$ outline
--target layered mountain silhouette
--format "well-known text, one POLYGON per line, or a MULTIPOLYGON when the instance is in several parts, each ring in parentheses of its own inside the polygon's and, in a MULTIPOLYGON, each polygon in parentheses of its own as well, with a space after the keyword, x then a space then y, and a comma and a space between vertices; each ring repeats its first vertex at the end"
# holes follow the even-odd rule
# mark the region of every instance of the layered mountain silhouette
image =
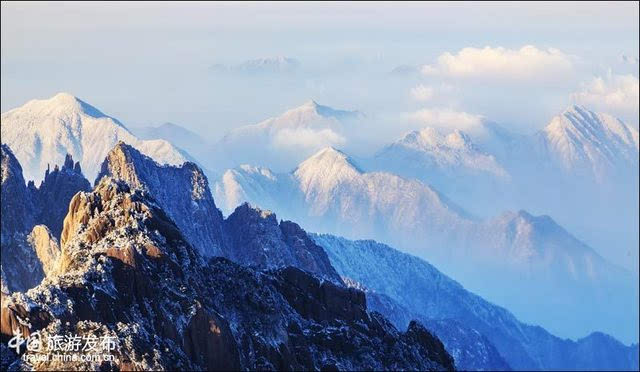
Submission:
MULTIPOLYGON (((218 146, 232 163, 244 159, 251 163, 228 170, 211 188, 205 172, 184 152, 168 142, 135 138, 121 123, 71 95, 60 94, 48 100, 34 101, 2 115, 2 369, 30 369, 5 343, 17 330, 25 336, 38 331, 44 335, 114 335, 120 343, 115 364, 74 363, 75 369, 434 369, 496 370, 511 369, 638 369, 638 345, 627 346, 601 331, 637 340, 637 280, 576 236, 573 229, 542 213, 522 211, 516 189, 541 206, 555 204, 552 192, 576 191, 567 199, 583 200, 595 190, 625 197, 628 190, 619 188, 637 168, 637 131, 614 118, 572 106, 535 136, 517 136, 493 123, 482 122, 482 131, 442 133, 428 128, 408 134, 369 159, 354 159, 334 147, 354 139, 349 132, 362 114, 330 108, 311 101, 276 118, 236 130, 226 137, 229 147, 218 146), (519 207, 489 216, 467 212, 467 200, 447 197, 469 191, 469 200, 499 194, 519 207), (378 242, 341 239, 336 234, 354 239, 374 238, 421 257, 408 256, 378 242), (553 184, 536 191, 534 174, 553 184), (275 172, 259 164, 279 164, 292 172, 275 172), (572 341, 551 334, 571 335, 572 341), (305 230, 334 234, 308 234, 305 230)), ((35 367, 53 369, 69 368, 63 364, 45 363, 35 367)))
MULTIPOLYGON (((482 369, 507 367, 515 359, 524 368, 570 368, 587 365, 580 359, 538 365, 535 358, 504 356, 506 350, 475 324, 459 324, 464 318, 454 316, 474 308, 473 302, 483 304, 485 314, 472 319, 478 323, 504 322, 491 313, 513 320, 501 332, 516 332, 511 327, 522 326, 506 311, 484 301, 431 267, 430 271, 443 285, 430 293, 436 298, 451 297, 451 306, 443 302, 439 312, 451 320, 415 309, 409 301, 394 298, 392 292, 375 291, 385 295, 388 303, 407 310, 406 318, 420 320, 394 324, 377 312, 369 312, 367 293, 345 285, 346 273, 338 270, 317 239, 292 222, 278 221, 273 213, 241 204, 228 219, 210 219, 211 224, 220 223, 220 228, 209 230, 228 259, 193 245, 174 218, 191 218, 181 199, 192 201, 200 208, 216 208, 207 185, 200 180, 198 166, 188 163, 178 167, 160 165, 127 144, 118 143, 103 162, 103 171, 92 191, 79 191, 69 202, 59 245, 48 245, 52 259, 41 259, 44 242, 23 248, 36 252, 34 261, 46 274, 41 282, 24 284, 20 292, 6 291, 2 293, 2 333, 4 342, 17 326, 24 336, 36 331, 49 336, 74 331, 84 335, 114 335, 121 341, 116 368, 171 369, 421 369, 453 369, 455 361, 445 349, 451 344, 464 365, 482 369), (177 188, 171 198, 154 196, 154 181, 167 179, 164 188, 177 188), (446 336, 444 345, 423 324, 429 324, 446 336), (456 310, 452 303, 470 298, 471 305, 456 310), (212 205, 198 203, 202 200, 210 201, 212 205)), ((634 351, 607 337, 593 336, 579 347, 602 347, 601 340, 610 340, 608 362, 592 368, 626 368, 633 363, 634 351)), ((20 182, 26 188, 17 161, 6 145, 3 149, 3 193, 20 182)), ((527 352, 545 353, 534 339, 521 339, 513 347, 527 348, 527 352)), ((350 263, 363 257, 346 249, 333 250, 330 255, 339 254, 350 263)), ((386 267, 385 255, 373 252, 371 267, 386 267)), ((14 227, 13 218, 2 217, 8 230, 14 227)), ((82 369, 102 367, 88 363, 73 365, 82 369)), ((62 368, 56 364, 42 364, 41 368, 62 368)), ((25 256, 19 256, 16 265, 24 265, 25 256)), ((40 230, 33 239, 44 241, 40 230)), ((11 366, 16 367, 22 362, 14 359, 11 366)))

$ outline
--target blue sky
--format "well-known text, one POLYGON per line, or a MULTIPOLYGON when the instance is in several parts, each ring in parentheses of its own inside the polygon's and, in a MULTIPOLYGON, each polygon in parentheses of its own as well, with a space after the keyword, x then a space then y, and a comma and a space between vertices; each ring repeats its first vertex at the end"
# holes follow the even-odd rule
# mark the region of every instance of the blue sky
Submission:
POLYGON ((363 110, 382 134, 402 130, 408 113, 424 110, 446 110, 484 116, 521 131, 532 131, 544 125, 551 116, 576 100, 597 110, 611 112, 637 126, 638 106, 638 3, 551 3, 112 3, 2 3, 1 91, 3 112, 34 98, 43 98, 61 91, 72 93, 131 126, 174 122, 199 132, 214 140, 230 128, 262 120, 311 99, 338 108, 363 110), (234 65, 253 58, 285 56, 300 60, 300 71, 295 74, 250 76, 213 74, 209 67, 216 63, 234 65), (417 74, 391 78, 389 72, 399 65, 415 66, 417 74))

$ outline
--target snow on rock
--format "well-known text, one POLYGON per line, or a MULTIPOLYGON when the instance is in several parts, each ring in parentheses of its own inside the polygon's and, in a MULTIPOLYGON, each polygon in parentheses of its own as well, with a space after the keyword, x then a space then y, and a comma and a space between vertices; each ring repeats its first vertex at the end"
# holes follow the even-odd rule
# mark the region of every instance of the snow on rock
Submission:
POLYGON ((83 177, 78 163, 74 163, 72 157, 68 155, 61 169, 56 165, 52 173, 47 169, 44 179, 38 189, 32 181, 25 185, 20 164, 7 145, 2 145, 2 183, 1 188, 2 204, 2 239, 0 245, 2 253, 2 291, 6 293, 17 290, 24 291, 37 285, 44 277, 54 270, 59 250, 57 241, 62 229, 62 220, 66 214, 70 200, 76 192, 90 189, 88 181, 83 177))
MULTIPOLYGON (((87 337, 114 336, 117 343, 114 362, 77 361, 61 362, 54 360, 38 362, 32 368, 94 370, 98 368, 156 370, 328 370, 454 370, 454 362, 440 341, 418 323, 412 321, 405 332, 399 331, 380 314, 367 312, 364 292, 318 279, 293 267, 262 272, 236 264, 224 258, 206 259, 188 243, 179 229, 148 192, 109 177, 102 177, 92 192, 79 192, 72 200, 64 225, 59 272, 27 292, 3 296, 0 330, 3 339, 11 337, 16 327, 25 337, 39 331, 42 337, 64 336, 71 333, 87 337)), ((26 368, 15 354, 3 355, 3 369, 26 368)), ((269 213, 261 213, 260 218, 269 218, 269 213)))
POLYGON ((486 173, 495 177, 509 179, 507 171, 499 164, 495 157, 483 151, 476 146, 468 135, 457 129, 447 135, 443 135, 433 128, 427 127, 419 131, 410 132, 402 139, 388 146, 376 155, 377 159, 385 161, 395 160, 400 161, 412 161, 422 163, 424 172, 455 172, 462 168, 469 173, 476 174, 486 173))
POLYGON ((186 163, 179 167, 166 165, 160 165, 130 146, 121 142, 110 151, 105 160, 98 180, 104 177, 110 177, 126 182, 131 188, 143 190, 154 198, 181 230, 188 241, 205 256, 223 256, 242 264, 262 269, 269 269, 294 266, 335 283, 341 283, 340 279, 329 263, 325 253, 308 238, 305 231, 296 224, 289 221, 278 222, 275 214, 246 205, 238 206, 225 221, 216 206, 203 171, 192 163, 186 163))
POLYGON ((402 250, 427 259, 474 291, 501 305, 509 308, 525 321, 538 323, 563 336, 579 337, 595 326, 626 340, 635 338, 633 328, 626 328, 604 314, 614 314, 637 325, 627 308, 637 308, 628 293, 634 293, 634 282, 631 274, 605 260, 588 245, 573 236, 548 216, 534 216, 524 211, 506 213, 494 218, 476 219, 450 201, 431 186, 384 172, 364 172, 345 153, 328 147, 303 162, 291 174, 277 174, 261 168, 243 167, 227 172, 223 180, 216 185, 216 197, 224 208, 232 207, 233 202, 247 202, 276 211, 280 216, 299 222, 306 230, 335 234, 354 239, 370 238, 392 244, 402 250), (554 309, 575 315, 569 320, 553 317, 550 312, 535 312, 537 308, 554 309), (516 294, 528 290, 529 296, 523 300, 516 294))
POLYGON ((329 262, 326 254, 323 249, 316 245, 298 225, 289 221, 278 221, 276 215, 269 211, 249 206, 245 203, 239 206, 224 222, 224 228, 229 246, 227 250, 227 257, 236 262, 259 268, 280 268, 290 266, 296 267, 323 279, 342 285, 341 279, 329 262))
POLYGON ((172 164, 182 164, 188 156, 164 140, 141 140, 136 137, 118 120, 108 116, 89 104, 67 93, 60 93, 48 99, 30 101, 22 106, 3 113, 1 117, 1 132, 2 142, 9 145, 22 165, 27 179, 39 181, 49 164, 62 164, 66 155, 70 154, 79 161, 87 177, 93 180, 97 174, 102 161, 110 149, 120 140, 132 145, 161 163, 172 164))
POLYGON ((424 260, 398 251, 386 245, 369 240, 353 241, 326 234, 313 234, 312 238, 326 250, 332 264, 346 282, 357 282, 375 295, 387 296, 394 304, 393 311, 407 312, 409 317, 417 318, 442 339, 448 350, 457 356, 456 365, 462 369, 504 369, 504 360, 515 370, 536 370, 540 369, 561 370, 595 370, 636 369, 638 365, 638 345, 626 346, 610 336, 599 337, 597 343, 589 341, 594 338, 594 334, 576 341, 556 337, 540 327, 529 325, 520 321, 510 312, 464 289, 460 284, 448 277, 424 260), (594 359, 593 354, 601 356, 594 359), (602 353, 606 350, 606 358, 602 353))
POLYGON ((180 228, 189 242, 206 256, 223 255, 222 215, 216 206, 208 186, 208 181, 202 170, 195 164, 188 162, 178 166, 161 165, 131 146, 119 141, 108 153, 102 164, 101 170, 96 181, 108 176, 124 181, 133 188, 141 188, 152 195, 180 228))
POLYGON ((394 235, 405 234, 430 246, 456 229, 471 224, 473 219, 461 209, 431 187, 415 180, 409 180, 384 172, 365 173, 345 153, 328 146, 302 162, 291 174, 277 174, 262 168, 241 167, 225 173, 222 181, 216 184, 216 196, 225 208, 232 206, 232 201, 247 202, 274 210, 286 218, 298 221, 307 229, 315 231, 325 231, 353 237, 375 237, 382 240, 392 239, 394 235))
POLYGON ((565 172, 589 172, 600 182, 605 181, 607 177, 615 175, 628 167, 637 169, 639 145, 638 138, 638 130, 607 114, 593 112, 581 106, 575 105, 570 107, 561 114, 553 118, 549 124, 536 135, 538 151, 565 172))

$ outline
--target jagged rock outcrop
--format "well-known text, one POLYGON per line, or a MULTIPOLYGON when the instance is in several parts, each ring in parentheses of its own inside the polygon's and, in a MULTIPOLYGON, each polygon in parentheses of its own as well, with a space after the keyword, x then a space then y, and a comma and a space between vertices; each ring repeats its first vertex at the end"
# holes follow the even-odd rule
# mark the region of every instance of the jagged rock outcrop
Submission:
POLYGON ((31 180, 26 186, 21 166, 7 145, 2 145, 2 185, 1 189, 2 205, 2 237, 1 241, 2 259, 2 292, 7 293, 14 291, 25 291, 37 285, 46 274, 53 271, 59 250, 57 240, 62 229, 62 223, 71 199, 76 192, 90 190, 90 184, 82 175, 79 164, 74 162, 69 154, 61 169, 56 165, 51 173, 48 169, 38 189, 31 180))
POLYGON ((102 165, 101 170, 96 179, 96 185, 103 177, 108 176, 122 180, 134 188, 140 188, 149 192, 177 225, 189 242, 206 256, 218 256, 223 255, 224 249, 223 245, 222 214, 216 207, 208 186, 208 181, 203 171, 193 163, 187 162, 180 166, 174 166, 160 165, 131 146, 120 141, 108 154, 102 165))
POLYGON ((262 269, 282 268, 288 266, 295 266, 320 277, 341 284, 341 279, 331 265, 323 249, 316 245, 297 224, 287 221, 278 222, 275 214, 245 205, 239 206, 225 221, 215 204, 204 173, 195 164, 187 163, 180 167, 168 166, 161 166, 132 147, 120 142, 109 152, 96 182, 106 175, 123 181, 133 188, 137 188, 149 193, 175 222, 190 244, 199 250, 204 256, 223 256, 243 265, 247 265, 262 269))
POLYGON ((491 370, 503 369, 501 362, 492 351, 491 343, 510 367, 516 370, 638 370, 639 349, 637 344, 625 345, 608 335, 598 334, 574 341, 557 337, 541 327, 528 324, 517 319, 511 312, 472 293, 425 261, 371 240, 353 241, 325 234, 320 235, 310 234, 314 241, 325 249, 332 264, 348 284, 356 283, 360 286, 387 297, 386 305, 380 306, 380 301, 370 303, 370 308, 386 313, 385 308, 407 314, 396 319, 419 319, 441 339, 449 352, 456 356, 456 365, 462 369, 474 369, 480 367, 491 370))
POLYGON ((8 293, 18 290, 25 290, 34 286, 41 280, 44 275, 42 269, 35 252, 29 245, 26 239, 34 223, 34 208, 22 174, 22 169, 18 161, 7 145, 3 144, 1 148, 1 161, 2 175, 0 192, 1 198, 1 216, 0 220, 1 226, 0 251, 2 259, 0 264, 1 280, 1 292, 8 293))
POLYGON ((187 370, 287 369, 299 370, 338 369, 355 370, 372 369, 453 370, 453 360, 436 337, 418 324, 412 323, 406 332, 400 332, 380 314, 367 312, 364 293, 314 278, 301 270, 292 268, 263 272, 239 265, 220 257, 207 260, 186 241, 183 234, 155 200, 143 190, 131 188, 123 182, 105 176, 90 193, 79 193, 73 198, 64 224, 60 275, 45 278, 42 283, 27 293, 14 293, 4 298, 0 331, 5 341, 17 327, 25 336, 38 331, 42 337, 72 333, 84 336, 115 336, 119 345, 111 352, 116 358, 115 362, 38 362, 33 367, 37 369, 100 369, 187 370))
POLYGON ((15 232, 23 232, 29 230, 33 224, 33 206, 30 200, 29 193, 24 180, 21 166, 9 147, 5 144, 1 145, 1 170, 2 174, 1 183, 2 187, 1 202, 1 209, 3 217, 0 221, 2 235, 1 239, 2 245, 9 241, 13 236, 15 232))
MULTIPOLYGON (((490 341, 478 331, 454 319, 430 319, 418 313, 413 312, 384 293, 373 291, 366 287, 361 283, 345 277, 344 281, 349 287, 361 289, 366 293, 368 310, 379 312, 386 317, 399 329, 406 328, 412 321, 417 320, 442 341, 446 349, 454 358, 457 370, 475 370, 479 371, 486 370, 511 370, 509 365, 490 341)), ((430 295, 438 298, 437 294, 430 295)))
POLYGON ((39 208, 39 212, 36 216, 37 223, 46 225, 51 231, 54 236, 59 239, 62 231, 62 224, 68 210, 68 204, 72 197, 79 191, 89 191, 91 188, 89 181, 83 176, 79 162, 74 162, 71 155, 67 153, 64 163, 60 169, 57 164, 51 172, 47 169, 43 180, 37 190, 32 187, 33 201, 39 208))
POLYGON ((512 369, 507 362, 500 354, 496 348, 486 337, 476 330, 467 326, 460 322, 452 319, 430 320, 420 319, 427 328, 436 335, 443 340, 447 349, 456 361, 456 366, 462 370, 491 370, 508 371, 512 369))
POLYGON ((56 272, 59 258, 60 256, 60 248, 58 242, 52 234, 48 227, 44 225, 36 225, 26 239, 32 248, 33 247, 44 272, 45 276, 50 275, 56 272))
POLYGON ((239 263, 260 268, 274 268, 290 266, 297 267, 324 279, 330 280, 336 283, 342 283, 340 277, 331 265, 325 252, 309 238, 305 231, 296 224, 289 221, 282 221, 278 224, 278 219, 274 213, 253 207, 246 203, 237 208, 224 222, 225 231, 228 241, 228 258, 239 263))

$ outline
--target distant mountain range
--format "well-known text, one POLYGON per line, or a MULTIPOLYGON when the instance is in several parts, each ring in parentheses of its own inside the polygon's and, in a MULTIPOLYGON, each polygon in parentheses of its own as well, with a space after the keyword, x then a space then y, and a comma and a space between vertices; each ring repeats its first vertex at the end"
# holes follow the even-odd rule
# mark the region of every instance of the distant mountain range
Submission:
MULTIPOLYGON (((334 146, 352 140, 351 131, 364 116, 356 111, 336 110, 311 101, 280 116, 232 132, 216 147, 233 163, 246 159, 249 164, 229 169, 211 187, 204 171, 176 143, 182 141, 188 146, 194 135, 172 124, 149 130, 161 137, 173 137, 173 143, 133 136, 121 123, 72 96, 62 93, 48 100, 36 101, 2 114, 2 339, 5 343, 17 324, 25 335, 36 329, 55 334, 63 332, 52 319, 67 318, 69 327, 77 327, 89 320, 98 327, 87 332, 113 332, 127 342, 125 352, 130 361, 118 368, 201 368, 224 364, 231 369, 451 369, 507 369, 638 369, 638 346, 625 346, 600 330, 627 341, 638 341, 638 275, 620 268, 547 215, 527 212, 521 207, 575 209, 562 215, 563 220, 596 210, 607 200, 624 215, 636 209, 638 132, 609 116, 573 106, 534 136, 519 136, 491 122, 482 122, 478 131, 444 133, 428 128, 412 132, 368 158, 354 159, 334 146), (480 198, 500 213, 479 214, 467 205, 480 198), (375 239, 420 257, 414 257, 372 241, 354 241, 334 236, 375 239), (552 332, 578 341, 563 340, 529 324, 540 324, 552 332), (202 324, 214 324, 218 332, 195 332, 202 324), (275 164, 292 172, 274 171, 259 164, 275 164), (472 293, 509 308, 516 316, 472 293), (364 351, 357 359, 345 349, 364 351), (92 171, 93 187, 83 176, 92 171), (156 352, 154 361, 139 355, 156 352), (178 350, 176 358, 160 350, 178 350), (22 327, 25 318, 36 328, 22 327), (305 355, 304 361, 290 356, 305 355)), ((20 364, 3 344, 3 368, 20 364)), ((601 216, 587 216, 579 223, 593 223, 611 215, 605 207, 601 216)), ((620 228, 638 232, 626 221, 620 228)), ((627 235, 614 243, 623 245, 627 235)))
POLYGON ((259 58, 245 61, 241 63, 233 65, 221 64, 215 64, 210 67, 210 70, 216 73, 229 74, 227 73, 255 75, 272 74, 286 74, 296 72, 300 66, 300 62, 294 58, 282 56, 272 57, 259 58))
MULTIPOLYGON (((509 311, 494 305, 469 292, 425 261, 371 240, 353 241, 329 235, 312 235, 314 241, 327 251, 332 264, 347 282, 364 289, 370 299, 379 295, 386 296, 398 305, 390 312, 373 302, 372 310, 377 310, 391 318, 404 312, 407 319, 424 319, 424 323, 435 330, 449 351, 455 356, 460 369, 479 369, 472 364, 482 360, 484 369, 504 369, 501 357, 515 370, 547 369, 556 370, 625 369, 638 363, 638 346, 626 347, 606 334, 594 333, 575 341, 558 338, 541 328, 518 321, 509 311), (599 358, 593 359, 593 347, 614 352, 620 364, 615 366, 608 363, 599 364, 599 358), (484 336, 490 343, 484 348, 478 346, 485 343, 484 336), (499 353, 497 357, 492 350, 493 344, 499 353), (467 348, 471 344, 476 344, 475 348, 467 348)), ((404 328, 406 322, 401 322, 396 326, 404 328)))
MULTIPOLYGON (((64 337, 70 333, 86 338, 113 336, 117 349, 109 352, 118 356, 114 362, 97 361, 91 358, 60 361, 53 359, 37 362, 37 368, 48 369, 68 368, 94 370, 109 366, 117 369, 176 370, 305 369, 454 370, 454 361, 440 341, 418 322, 413 322, 403 331, 399 331, 380 314, 367 312, 365 294, 345 286, 329 263, 325 252, 311 241, 304 231, 291 222, 277 224, 268 214, 241 210, 230 217, 223 233, 213 230, 210 239, 228 238, 226 247, 249 266, 241 266, 221 257, 206 259, 207 252, 192 246, 170 216, 181 217, 164 211, 187 200, 198 200, 201 195, 189 195, 190 188, 176 183, 164 183, 165 193, 173 188, 178 200, 154 199, 151 175, 172 174, 177 178, 189 169, 159 165, 129 146, 120 142, 105 160, 103 171, 122 170, 117 174, 102 174, 92 191, 75 193, 69 204, 60 243, 36 232, 30 244, 20 247, 2 244, 2 320, 0 324, 3 370, 25 369, 31 367, 16 353, 33 355, 34 350, 12 349, 6 342, 18 332, 23 336, 64 337), (320 280, 285 260, 271 265, 260 260, 265 255, 282 259, 290 248, 297 266, 324 270, 336 282, 320 280), (253 263, 247 262, 249 246, 260 251, 253 263), (32 264, 30 276, 6 275, 23 272, 26 264, 32 264), (247 228, 255 232, 247 236, 247 228), (117 157, 126 152, 131 156, 117 157)), ((2 164, 10 170, 2 178, 2 200, 9 200, 7 192, 25 187, 19 164, 7 146, 2 147, 2 164)), ((3 204, 3 232, 17 237, 24 226, 12 223, 17 214, 3 204)), ((48 342, 38 352, 56 352, 48 342)), ((206 183, 201 191, 212 201, 206 183)), ((23 200, 13 200, 23 204, 30 200, 25 192, 23 200)))
POLYGON ((287 111, 279 116, 265 120, 257 124, 243 126, 233 130, 224 136, 222 140, 216 146, 217 153, 225 156, 217 156, 230 164, 247 164, 269 166, 279 169, 289 169, 305 158, 324 147, 343 145, 346 141, 346 134, 357 119, 363 117, 359 112, 340 110, 321 105, 311 100, 296 108, 287 111))
MULTIPOLYGON (((93 191, 75 193, 70 202, 60 241, 46 235, 47 226, 34 228, 33 238, 20 249, 3 243, 3 257, 13 254, 16 262, 3 258, 2 330, 3 339, 14 331, 9 325, 26 320, 35 326, 18 326, 27 336, 36 330, 59 335, 91 318, 93 326, 79 331, 84 335, 109 333, 126 341, 119 350, 129 364, 118 365, 151 368, 211 368, 222 365, 232 368, 311 368, 333 366, 338 368, 429 369, 452 369, 456 361, 445 351, 448 346, 458 358, 458 368, 491 369, 512 367, 526 369, 632 369, 637 363, 637 346, 626 347, 607 335, 595 334, 577 342, 560 340, 538 327, 527 326, 517 321, 510 313, 475 296, 425 262, 374 242, 354 242, 332 236, 308 234, 292 222, 279 222, 273 214, 243 205, 224 221, 201 216, 195 220, 184 214, 184 206, 194 202, 194 210, 215 209, 207 184, 188 184, 179 180, 203 172, 190 162, 180 167, 161 166, 128 145, 120 142, 108 153, 93 191), (219 252, 248 267, 244 268, 222 258, 204 260, 211 252, 206 246, 194 247, 186 240, 197 235, 187 229, 199 220, 215 228, 203 234, 221 243, 219 252), (29 262, 42 271, 42 281, 27 282, 13 271, 29 262), (371 297, 372 310, 386 312, 391 305, 396 310, 386 316, 420 320, 393 325, 378 313, 368 311, 365 296, 371 297), (165 346, 178 344, 178 357, 168 355, 165 346), (444 346, 420 322, 440 332, 444 346), (201 324, 215 325, 212 332, 196 332, 201 324), (17 282, 32 289, 28 292, 13 292, 17 282), (141 352, 156 352, 153 361, 138 357, 141 352), (51 319, 65 318, 69 324, 61 329, 51 319), (392 342, 396 353, 392 353, 380 342, 392 342), (281 345, 276 351, 260 351, 275 343, 281 345), (366 291, 344 287, 344 282, 361 287, 366 291), (130 333, 131 327, 143 332, 130 333), (186 301, 187 307, 175 306, 186 301), (172 180, 160 184, 156 180, 172 180), (343 350, 358 350, 355 354, 343 350)), ((25 188, 19 164, 7 146, 3 147, 2 201, 8 200, 7 191, 25 188)), ((13 236, 29 226, 12 223, 16 212, 3 203, 3 232, 13 236)), ((17 368, 21 360, 12 361, 12 351, 3 348, 3 361, 17 368)), ((24 205, 32 199, 23 191, 24 200, 12 200, 24 205)))
POLYGON ((637 289, 633 274, 611 264, 586 244, 577 239, 548 216, 534 216, 524 211, 504 213, 497 217, 485 219, 474 217, 430 185, 384 172, 365 172, 345 154, 332 148, 326 148, 304 161, 292 173, 276 173, 264 168, 242 167, 227 171, 214 187, 214 194, 225 214, 240 203, 247 202, 276 211, 286 218, 298 221, 308 230, 329 233, 357 239, 367 237, 389 243, 428 260, 473 290, 509 308, 528 321, 542 324, 556 332, 576 336, 598 328, 634 339, 637 335, 635 329, 622 326, 619 316, 633 324, 637 323, 629 309, 637 309, 637 289), (538 311, 542 307, 576 315, 570 320, 557 318, 550 313, 538 311), (525 300, 516 295, 526 289, 529 294, 525 300), (604 315, 616 313, 615 317, 609 318, 604 315))
POLYGON ((409 134, 379 151, 373 158, 360 160, 363 167, 370 171, 387 171, 404 177, 418 179, 433 186, 473 214, 489 217, 508 209, 527 209, 535 213, 551 215, 564 226, 597 248, 605 248, 599 252, 608 259, 634 272, 638 273, 638 130, 609 115, 592 112, 582 106, 570 106, 541 130, 529 136, 516 134, 486 119, 466 133, 457 130, 447 133, 429 127, 409 134))
POLYGON ((612 178, 616 181, 620 176, 625 177, 629 169, 638 169, 638 155, 639 147, 638 130, 624 123, 611 115, 593 112, 581 106, 572 106, 558 116, 554 117, 546 127, 535 135, 535 143, 539 155, 545 159, 550 159, 553 166, 561 170, 571 177, 583 174, 587 177, 592 177, 601 183, 610 182, 612 178))

